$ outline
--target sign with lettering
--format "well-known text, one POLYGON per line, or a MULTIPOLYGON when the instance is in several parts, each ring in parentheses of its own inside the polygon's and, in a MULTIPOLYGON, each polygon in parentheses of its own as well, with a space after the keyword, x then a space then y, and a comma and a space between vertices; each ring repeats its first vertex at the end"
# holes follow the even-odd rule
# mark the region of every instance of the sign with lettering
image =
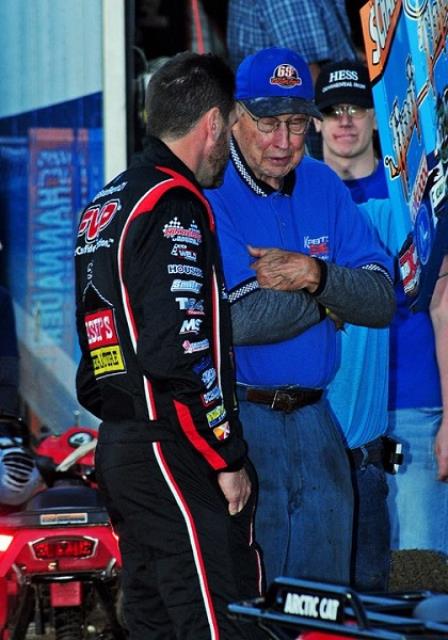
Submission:
POLYGON ((410 305, 416 309, 427 309, 444 251, 448 251, 448 216, 447 193, 448 171, 448 53, 447 41, 448 21, 448 3, 444 0, 370 0, 360 9, 367 61, 371 81, 383 157, 397 233, 401 240, 400 263, 402 278, 410 305))

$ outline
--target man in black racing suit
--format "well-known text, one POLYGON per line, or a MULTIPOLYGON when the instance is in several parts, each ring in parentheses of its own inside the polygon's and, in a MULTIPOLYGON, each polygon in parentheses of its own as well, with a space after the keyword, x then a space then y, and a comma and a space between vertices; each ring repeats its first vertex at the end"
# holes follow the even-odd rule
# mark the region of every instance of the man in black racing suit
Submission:
POLYGON ((96 455, 98 480, 119 539, 123 560, 124 613, 131 640, 168 639, 225 639, 266 637, 226 616, 227 603, 259 595, 259 558, 252 536, 254 493, 233 391, 229 313, 219 262, 212 212, 200 188, 217 184, 227 159, 230 129, 235 120, 232 73, 217 56, 186 53, 175 56, 151 78, 147 92, 148 145, 126 170, 97 194, 81 216, 75 253, 76 273, 77 323, 82 355, 77 377, 77 393, 82 405, 102 419, 96 455))

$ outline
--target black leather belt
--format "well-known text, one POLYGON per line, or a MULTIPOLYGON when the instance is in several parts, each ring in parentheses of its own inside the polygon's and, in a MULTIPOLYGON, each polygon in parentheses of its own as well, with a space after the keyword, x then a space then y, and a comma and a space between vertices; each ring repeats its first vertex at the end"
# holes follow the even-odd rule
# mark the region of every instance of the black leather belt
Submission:
POLYGON ((369 464, 372 464, 381 467, 383 464, 383 447, 381 443, 381 439, 377 439, 361 447, 348 450, 349 456, 355 469, 359 469, 369 464))
POLYGON ((271 409, 288 413, 305 406, 316 403, 322 396, 324 390, 316 389, 310 389, 291 387, 292 388, 264 389, 253 387, 246 387, 238 386, 238 395, 240 398, 250 402, 269 405, 271 409))

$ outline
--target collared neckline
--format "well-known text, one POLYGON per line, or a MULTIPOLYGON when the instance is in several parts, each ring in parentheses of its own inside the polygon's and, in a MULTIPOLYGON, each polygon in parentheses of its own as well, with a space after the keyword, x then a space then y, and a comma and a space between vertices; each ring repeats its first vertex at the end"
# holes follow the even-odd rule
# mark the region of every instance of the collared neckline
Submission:
POLYGON ((247 163, 233 135, 230 144, 230 157, 235 169, 242 179, 253 192, 260 196, 265 197, 277 193, 281 193, 282 195, 291 196, 293 191, 296 179, 295 171, 291 170, 285 177, 281 188, 277 190, 255 176, 253 172, 247 163))

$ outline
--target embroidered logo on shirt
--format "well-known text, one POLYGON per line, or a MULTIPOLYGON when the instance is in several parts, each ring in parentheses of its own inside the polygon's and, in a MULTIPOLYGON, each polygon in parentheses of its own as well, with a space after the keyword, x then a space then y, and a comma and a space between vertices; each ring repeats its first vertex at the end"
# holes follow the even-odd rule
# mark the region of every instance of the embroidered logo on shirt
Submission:
POLYGON ((329 235, 325 235, 315 238, 310 238, 310 236, 304 236, 304 247, 309 250, 309 255, 318 257, 322 258, 324 257, 328 257, 329 249, 329 235))

